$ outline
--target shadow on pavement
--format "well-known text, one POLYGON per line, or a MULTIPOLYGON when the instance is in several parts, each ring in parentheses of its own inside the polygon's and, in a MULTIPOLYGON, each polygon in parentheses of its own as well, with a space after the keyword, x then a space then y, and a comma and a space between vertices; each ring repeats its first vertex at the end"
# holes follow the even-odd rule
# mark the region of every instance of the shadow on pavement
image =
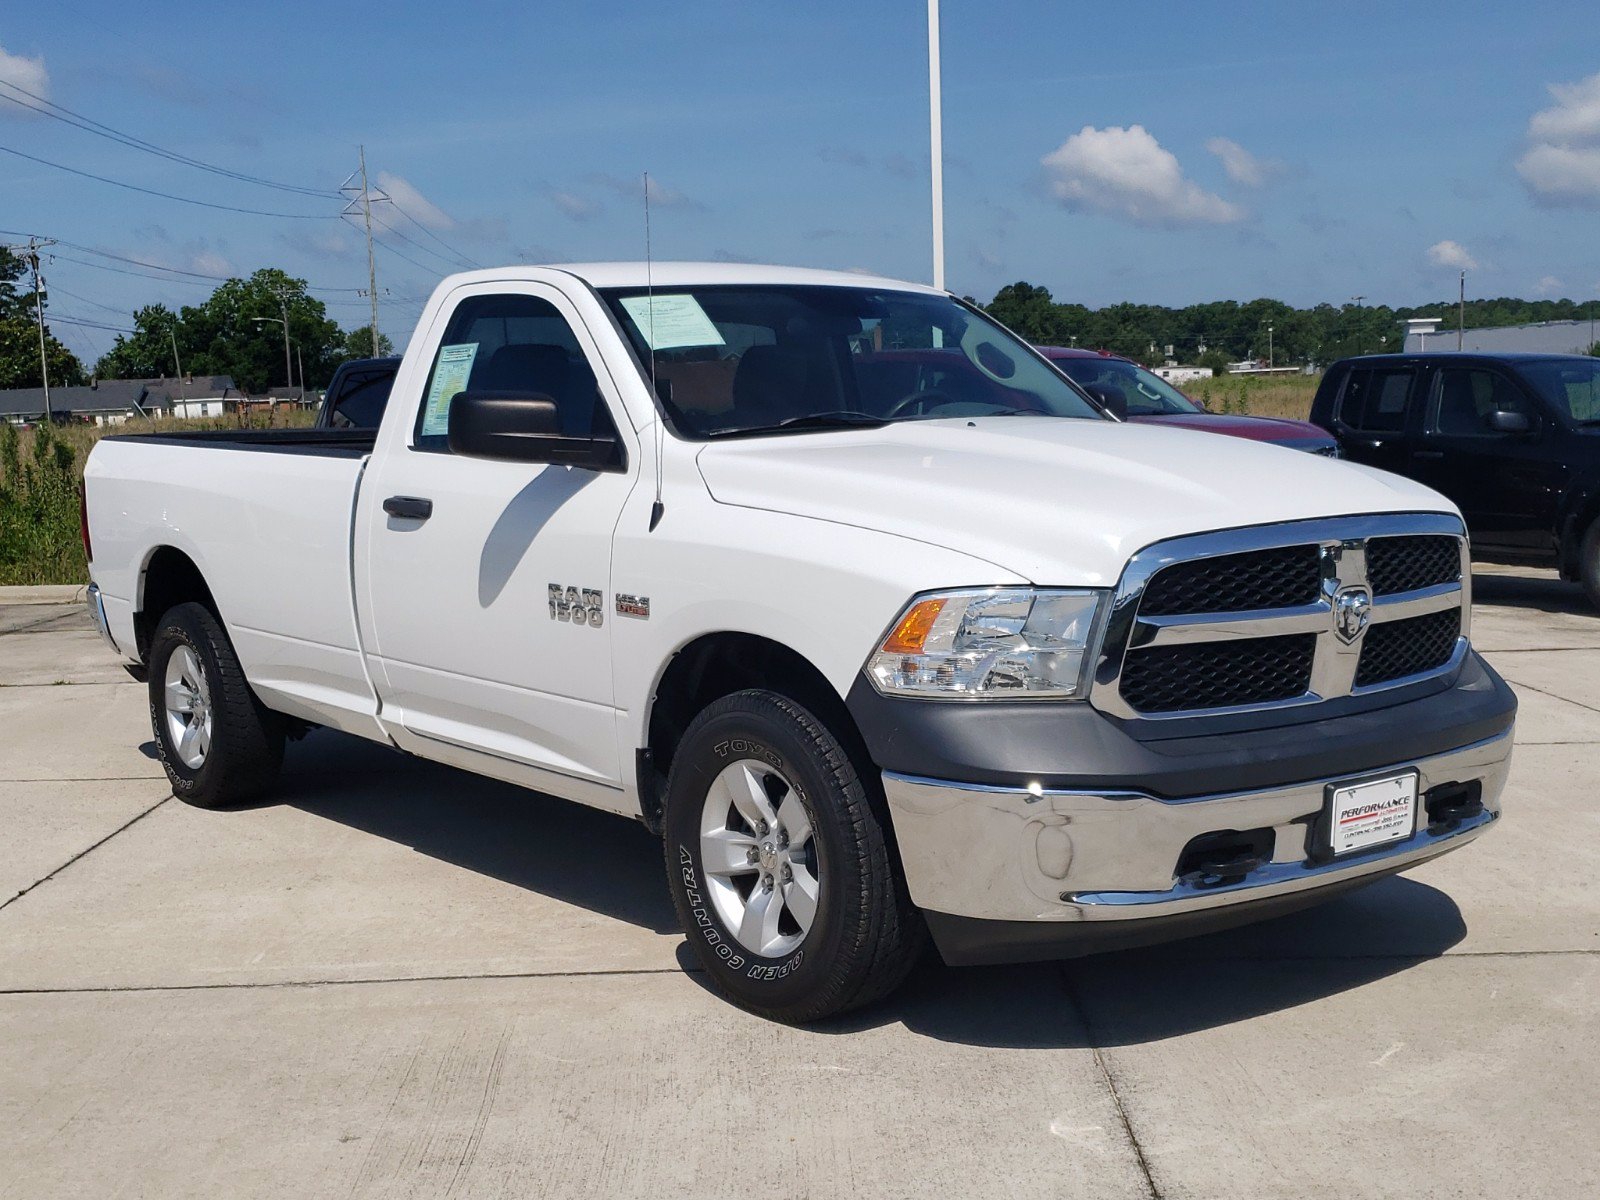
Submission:
POLYGON ((1580 584, 1564 581, 1547 572, 1525 576, 1515 576, 1474 572, 1472 579, 1472 597, 1475 605, 1482 604, 1532 609, 1544 612, 1596 617, 1598 611, 1589 602, 1580 584))
POLYGON ((407 846, 423 854, 537 893, 664 934, 679 928, 666 890, 660 843, 638 822, 403 754, 360 738, 317 730, 288 749, 283 777, 271 800, 407 846))
POLYGON ((1081 1048, 1144 1044, 1289 1009, 1372 983, 1440 955, 1463 938, 1466 929, 1454 900, 1440 890, 1399 877, 1391 877, 1317 907, 1253 926, 1160 946, 1060 962, 999 968, 949 968, 925 964, 888 1003, 826 1028, 840 1033, 894 1021, 937 1040, 974 1045, 1025 1048, 1081 1048))
MULTIPOLYGON (((1400 877, 1391 877, 1315 908, 1245 928, 1159 947, 1055 963, 950 969, 931 951, 900 990, 885 1003, 812 1028, 822 1034, 848 1033, 894 1023, 940 1041, 995 1047, 1071 1048, 1146 1043, 1295 1007, 1385 978, 1442 954, 1462 939, 1466 929, 1453 899, 1437 889, 1400 877)), ((637 822, 409 756, 351 736, 319 730, 291 748, 275 801, 410 847, 419 853, 663 934, 678 928, 664 881, 660 843, 637 822)), ((708 986, 686 945, 679 945, 678 962, 701 987, 708 986)))

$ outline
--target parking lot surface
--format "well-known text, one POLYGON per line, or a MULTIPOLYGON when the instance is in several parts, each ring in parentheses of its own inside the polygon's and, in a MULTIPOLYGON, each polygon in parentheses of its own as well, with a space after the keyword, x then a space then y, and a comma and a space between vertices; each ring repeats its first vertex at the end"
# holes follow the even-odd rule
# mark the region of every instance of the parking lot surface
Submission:
POLYGON ((0 1197, 135 1196, 1260 1197, 1594 1196, 1600 1185, 1600 618, 1553 576, 1489 571, 1475 576, 1474 641, 1516 688, 1522 705, 1504 822, 1472 847, 1305 913, 1208 939, 1064 964, 959 971, 928 963, 886 1005, 816 1029, 785 1029, 744 1014, 710 995, 681 950, 656 844, 639 825, 319 731, 292 748, 274 801, 236 812, 201 812, 170 798, 151 743, 143 690, 116 667, 78 608, 36 603, 0 604, 0 1197))

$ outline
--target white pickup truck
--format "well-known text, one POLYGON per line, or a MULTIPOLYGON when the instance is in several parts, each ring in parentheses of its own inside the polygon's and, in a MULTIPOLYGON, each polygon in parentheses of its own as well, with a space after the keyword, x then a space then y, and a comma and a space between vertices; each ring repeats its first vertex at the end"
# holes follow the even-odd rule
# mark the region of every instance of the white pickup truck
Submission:
POLYGON ((271 785, 288 737, 320 725, 637 819, 663 835, 668 884, 689 943, 720 991, 778 1020, 809 1021, 874 1000, 899 984, 929 936, 950 964, 1065 957, 1183 935, 1285 912, 1462 846, 1498 819, 1516 705, 1507 687, 1470 647, 1468 545, 1458 512, 1438 494, 1391 474, 1251 442, 1116 422, 1030 347, 969 305, 927 287, 858 275, 723 264, 607 264, 480 271, 447 278, 431 297, 400 366, 380 428, 108 437, 87 462, 85 539, 91 539, 90 607, 109 644, 148 685, 154 735, 176 796, 209 807, 257 796, 271 785))

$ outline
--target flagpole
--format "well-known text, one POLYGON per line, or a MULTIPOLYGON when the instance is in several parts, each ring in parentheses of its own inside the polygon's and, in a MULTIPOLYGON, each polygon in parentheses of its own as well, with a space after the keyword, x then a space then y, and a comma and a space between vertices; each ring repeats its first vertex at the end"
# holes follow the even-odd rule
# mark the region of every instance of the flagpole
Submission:
POLYGON ((933 286, 942 291, 945 287, 943 204, 942 134, 939 22, 939 0, 928 0, 928 31, 930 122, 930 152, 933 250, 933 286))

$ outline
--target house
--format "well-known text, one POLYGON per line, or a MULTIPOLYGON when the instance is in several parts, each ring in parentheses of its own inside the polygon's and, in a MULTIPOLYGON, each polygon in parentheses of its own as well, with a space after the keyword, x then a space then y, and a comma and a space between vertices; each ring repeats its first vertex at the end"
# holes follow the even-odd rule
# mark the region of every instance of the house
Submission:
POLYGON ((190 375, 182 378, 163 378, 142 380, 150 401, 149 407, 163 415, 178 418, 210 418, 222 416, 242 396, 229 375, 190 375))
MULTIPOLYGON (((148 415, 144 381, 105 380, 82 386, 52 387, 49 391, 49 417, 56 422, 75 421, 105 425, 120 424, 132 416, 148 415)), ((39 388, 0 389, 0 418, 15 425, 39 423, 46 416, 44 390, 39 388)))

